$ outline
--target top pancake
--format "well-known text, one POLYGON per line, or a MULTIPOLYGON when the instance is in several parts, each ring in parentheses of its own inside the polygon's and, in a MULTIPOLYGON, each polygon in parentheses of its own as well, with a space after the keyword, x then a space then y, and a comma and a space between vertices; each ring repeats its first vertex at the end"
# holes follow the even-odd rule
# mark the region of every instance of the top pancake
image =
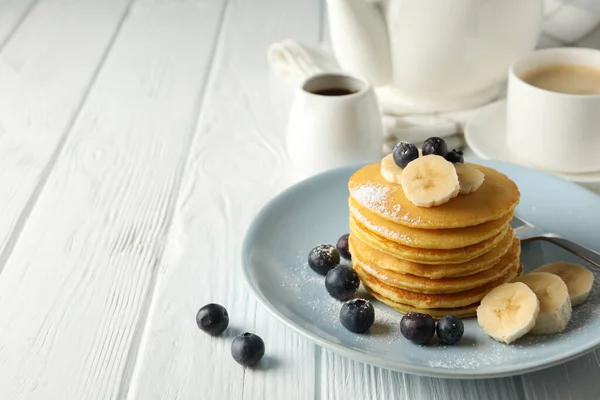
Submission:
POLYGON ((395 223, 383 218, 367 209, 350 197, 349 202, 350 214, 367 229, 389 240, 409 247, 439 249, 450 249, 461 248, 476 244, 497 235, 508 225, 513 214, 509 213, 497 220, 490 221, 486 223, 463 228, 439 229, 418 229, 395 223))
POLYGON ((497 220, 512 212, 520 200, 520 193, 516 184, 505 175, 493 169, 472 163, 467 164, 482 171, 485 175, 484 183, 475 192, 465 195, 459 195, 442 205, 431 207, 420 207, 415 205, 407 199, 401 185, 389 182, 380 175, 380 163, 378 162, 361 168, 352 175, 348 184, 351 197, 364 207, 383 218, 399 224, 415 228, 432 229, 462 228, 482 224, 490 221, 497 220))

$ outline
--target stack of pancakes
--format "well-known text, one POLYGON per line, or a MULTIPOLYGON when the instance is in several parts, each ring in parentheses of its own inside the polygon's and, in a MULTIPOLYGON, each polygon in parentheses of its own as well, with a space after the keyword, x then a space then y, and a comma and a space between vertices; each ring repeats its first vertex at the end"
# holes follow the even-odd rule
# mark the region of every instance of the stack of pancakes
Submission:
POLYGON ((520 193, 515 183, 498 171, 480 165, 468 164, 485 173, 484 183, 473 193, 458 196, 441 205, 429 208, 416 206, 405 197, 401 185, 387 181, 380 175, 380 163, 362 167, 349 179, 350 243, 353 265, 366 289, 377 299, 401 312, 416 311, 427 313, 436 318, 450 314, 460 317, 473 316, 480 301, 490 290, 521 275, 520 243, 509 224, 520 198, 520 193))

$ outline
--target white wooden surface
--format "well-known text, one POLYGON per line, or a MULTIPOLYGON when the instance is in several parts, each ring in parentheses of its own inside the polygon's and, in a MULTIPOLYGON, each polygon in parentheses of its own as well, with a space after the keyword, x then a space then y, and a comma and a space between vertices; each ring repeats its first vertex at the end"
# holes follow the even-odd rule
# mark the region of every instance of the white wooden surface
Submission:
POLYGON ((271 42, 291 37, 313 45, 326 40, 323 0, 8 0, 0 2, 0 399, 443 399, 598 399, 599 352, 542 372, 499 380, 461 381, 421 378, 364 365, 319 348, 274 320, 248 295, 239 276, 239 252, 243 233, 260 207, 271 197, 293 182, 283 139, 290 94, 267 72, 265 50, 271 42), (248 329, 264 337, 268 353, 258 370, 244 370, 231 359, 229 348, 231 337, 248 329), (205 302, 220 302, 230 310, 231 326, 224 338, 210 338, 195 326, 195 313, 205 302))

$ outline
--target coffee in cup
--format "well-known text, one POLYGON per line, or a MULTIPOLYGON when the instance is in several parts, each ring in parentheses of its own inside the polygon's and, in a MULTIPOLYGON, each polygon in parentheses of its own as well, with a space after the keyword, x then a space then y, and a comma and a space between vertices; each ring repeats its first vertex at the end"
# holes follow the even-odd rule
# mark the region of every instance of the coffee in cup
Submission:
POLYGON ((514 62, 509 70, 507 97, 507 120, 506 145, 512 156, 519 163, 546 170, 567 173, 584 173, 600 171, 600 51, 595 49, 566 47, 539 50, 530 53, 514 62))
POLYGON ((600 94, 600 68, 594 66, 561 64, 554 64, 550 65, 545 65, 525 71, 519 78, 529 84, 538 88, 555 92, 570 94, 600 94))

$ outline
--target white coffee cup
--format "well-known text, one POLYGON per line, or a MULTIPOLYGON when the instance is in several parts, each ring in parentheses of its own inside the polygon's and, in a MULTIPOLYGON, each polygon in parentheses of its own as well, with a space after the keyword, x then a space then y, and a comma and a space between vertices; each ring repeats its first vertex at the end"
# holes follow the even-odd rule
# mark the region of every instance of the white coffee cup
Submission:
POLYGON ((520 78, 525 72, 538 67, 549 65, 574 65, 595 67, 600 69, 600 50, 584 48, 552 48, 533 52, 519 59, 512 64, 509 71, 507 98, 507 147, 514 157, 524 164, 551 171, 571 173, 586 173, 600 170, 600 94, 569 94, 545 90, 529 84, 520 78))
POLYGON ((381 158, 383 145, 383 129, 380 112, 373 88, 366 80, 346 74, 334 73, 322 73, 308 78, 296 91, 291 109, 286 136, 288 150, 298 176, 304 178, 331 169, 355 163, 375 161, 381 158), (332 88, 352 93, 333 95, 318 94, 332 88))

